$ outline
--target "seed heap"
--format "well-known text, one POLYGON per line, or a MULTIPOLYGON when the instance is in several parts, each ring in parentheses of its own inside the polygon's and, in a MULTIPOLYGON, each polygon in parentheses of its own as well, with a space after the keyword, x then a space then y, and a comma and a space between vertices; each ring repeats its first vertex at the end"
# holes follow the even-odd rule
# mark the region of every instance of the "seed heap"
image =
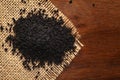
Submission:
POLYGON ((74 44, 75 40, 75 36, 73 34, 72 36, 71 30, 73 29, 67 28, 64 24, 63 26, 64 22, 62 18, 63 17, 55 17, 55 13, 56 15, 58 12, 58 10, 55 10, 53 16, 51 17, 47 17, 49 16, 45 13, 46 11, 41 9, 39 10, 34 12, 34 11, 29 12, 28 14, 24 19, 22 16, 17 20, 13 19, 14 22, 13 31, 15 35, 10 35, 6 38, 6 42, 8 42, 8 41, 13 45, 13 49, 12 50, 13 54, 16 53, 17 48, 18 50, 21 55, 21 60, 23 56, 25 60, 24 62, 23 60, 23 65, 26 69, 31 70, 31 68, 33 69, 41 67, 45 67, 44 66, 47 61, 48 65, 52 65, 53 63, 58 65, 62 63, 63 61, 64 55, 65 57, 65 52, 72 51, 74 51, 75 47, 74 44), (31 65, 30 63, 32 63, 32 67, 31 65))

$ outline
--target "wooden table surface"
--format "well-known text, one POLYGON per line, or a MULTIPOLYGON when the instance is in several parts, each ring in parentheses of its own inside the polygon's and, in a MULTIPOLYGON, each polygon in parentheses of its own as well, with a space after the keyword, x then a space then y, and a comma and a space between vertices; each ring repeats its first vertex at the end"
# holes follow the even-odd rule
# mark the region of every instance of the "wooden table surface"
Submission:
POLYGON ((84 45, 84 46, 80 52, 72 62, 63 72, 57 79, 58 80, 120 80, 120 0, 73 0, 73 3, 71 4, 68 3, 68 0, 51 0, 54 4, 57 7, 72 21, 77 28, 79 32, 81 35, 81 41, 84 45))

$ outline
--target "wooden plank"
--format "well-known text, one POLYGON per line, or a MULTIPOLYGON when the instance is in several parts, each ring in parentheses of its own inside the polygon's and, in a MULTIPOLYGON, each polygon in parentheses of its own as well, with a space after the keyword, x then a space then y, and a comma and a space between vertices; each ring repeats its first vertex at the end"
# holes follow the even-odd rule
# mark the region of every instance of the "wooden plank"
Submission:
POLYGON ((71 4, 68 3, 68 0, 51 0, 55 6, 56 6, 72 21, 77 28, 80 34, 82 34, 81 36, 81 40, 84 45, 84 46, 80 52, 77 56, 73 61, 69 67, 56 79, 59 80, 120 80, 120 9, 120 1, 118 0, 73 0, 73 3, 71 4))

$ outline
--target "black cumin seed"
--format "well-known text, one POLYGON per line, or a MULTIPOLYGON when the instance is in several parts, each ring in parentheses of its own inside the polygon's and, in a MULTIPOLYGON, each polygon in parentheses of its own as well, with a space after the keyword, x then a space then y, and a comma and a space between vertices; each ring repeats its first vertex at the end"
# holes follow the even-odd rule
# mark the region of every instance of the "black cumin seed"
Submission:
POLYGON ((40 6, 41 4, 39 1, 38 5, 40 6))
POLYGON ((15 23, 16 22, 15 18, 12 18, 13 22, 15 23))
MULTIPOLYGON (((63 26, 64 22, 62 18, 63 17, 59 17, 59 19, 55 18, 54 16, 50 17, 46 16, 48 14, 45 14, 45 10, 41 9, 39 11, 33 10, 32 11, 28 13, 27 17, 23 18, 22 16, 16 20, 13 17, 12 19, 14 23, 13 27, 13 31, 15 35, 10 35, 6 38, 6 42, 11 41, 13 47, 12 51, 13 56, 16 51, 18 48, 18 50, 22 57, 24 57, 25 61, 23 61, 23 67, 29 70, 36 68, 43 67, 44 69, 46 61, 47 62, 49 66, 50 65, 54 64, 58 65, 62 63, 65 55, 65 52, 67 52, 75 49, 74 42, 75 42, 75 38, 73 34, 72 36, 71 30, 73 29, 67 28, 68 27, 64 25, 63 26), (40 63, 36 66, 37 65, 33 62, 37 62, 36 61, 40 63), (32 62, 32 66, 29 65, 30 62, 32 62), (33 12, 37 11, 36 12, 36 13, 33 12)), ((57 10, 56 12, 58 12, 57 10)))
POLYGON ((92 6, 95 7, 95 4, 93 2, 92 6))
POLYGON ((36 75, 35 78, 36 79, 40 76, 36 75))
POLYGON ((39 70, 37 74, 40 74, 39 70))
POLYGON ((9 32, 11 32, 12 28, 10 25, 9 32))
POLYGON ((4 43, 2 43, 2 47, 4 47, 4 43))
POLYGON ((53 70, 53 68, 50 69, 53 70))
POLYGON ((8 32, 8 28, 5 28, 6 32, 8 32))
POLYGON ((26 2, 26 0, 21 0, 21 2, 25 4, 26 2))
POLYGON ((48 69, 45 70, 48 71, 48 69))
POLYGON ((0 31, 2 32, 4 30, 3 26, 0 26, 0 31))
POLYGON ((72 0, 69 0, 70 5, 72 2, 72 0))
POLYGON ((22 9, 20 9, 20 15, 24 14, 26 11, 26 9, 24 8, 22 9))
POLYGON ((47 2, 49 0, 44 0, 47 2))
POLYGON ((4 51, 7 52, 9 50, 6 48, 4 48, 4 51))

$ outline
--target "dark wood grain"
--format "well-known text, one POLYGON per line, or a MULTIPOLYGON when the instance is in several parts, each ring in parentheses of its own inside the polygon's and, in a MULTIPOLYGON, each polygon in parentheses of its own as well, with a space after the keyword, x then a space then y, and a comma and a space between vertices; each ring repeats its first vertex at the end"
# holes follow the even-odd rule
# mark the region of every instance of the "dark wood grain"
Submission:
POLYGON ((68 0, 51 0, 55 5, 56 6, 71 20, 77 28, 80 34, 82 35, 81 40, 84 45, 85 45, 80 52, 72 62, 69 67, 65 69, 61 75, 56 79, 59 80, 120 80, 120 0, 73 0, 73 3, 71 4, 68 3, 68 0))

